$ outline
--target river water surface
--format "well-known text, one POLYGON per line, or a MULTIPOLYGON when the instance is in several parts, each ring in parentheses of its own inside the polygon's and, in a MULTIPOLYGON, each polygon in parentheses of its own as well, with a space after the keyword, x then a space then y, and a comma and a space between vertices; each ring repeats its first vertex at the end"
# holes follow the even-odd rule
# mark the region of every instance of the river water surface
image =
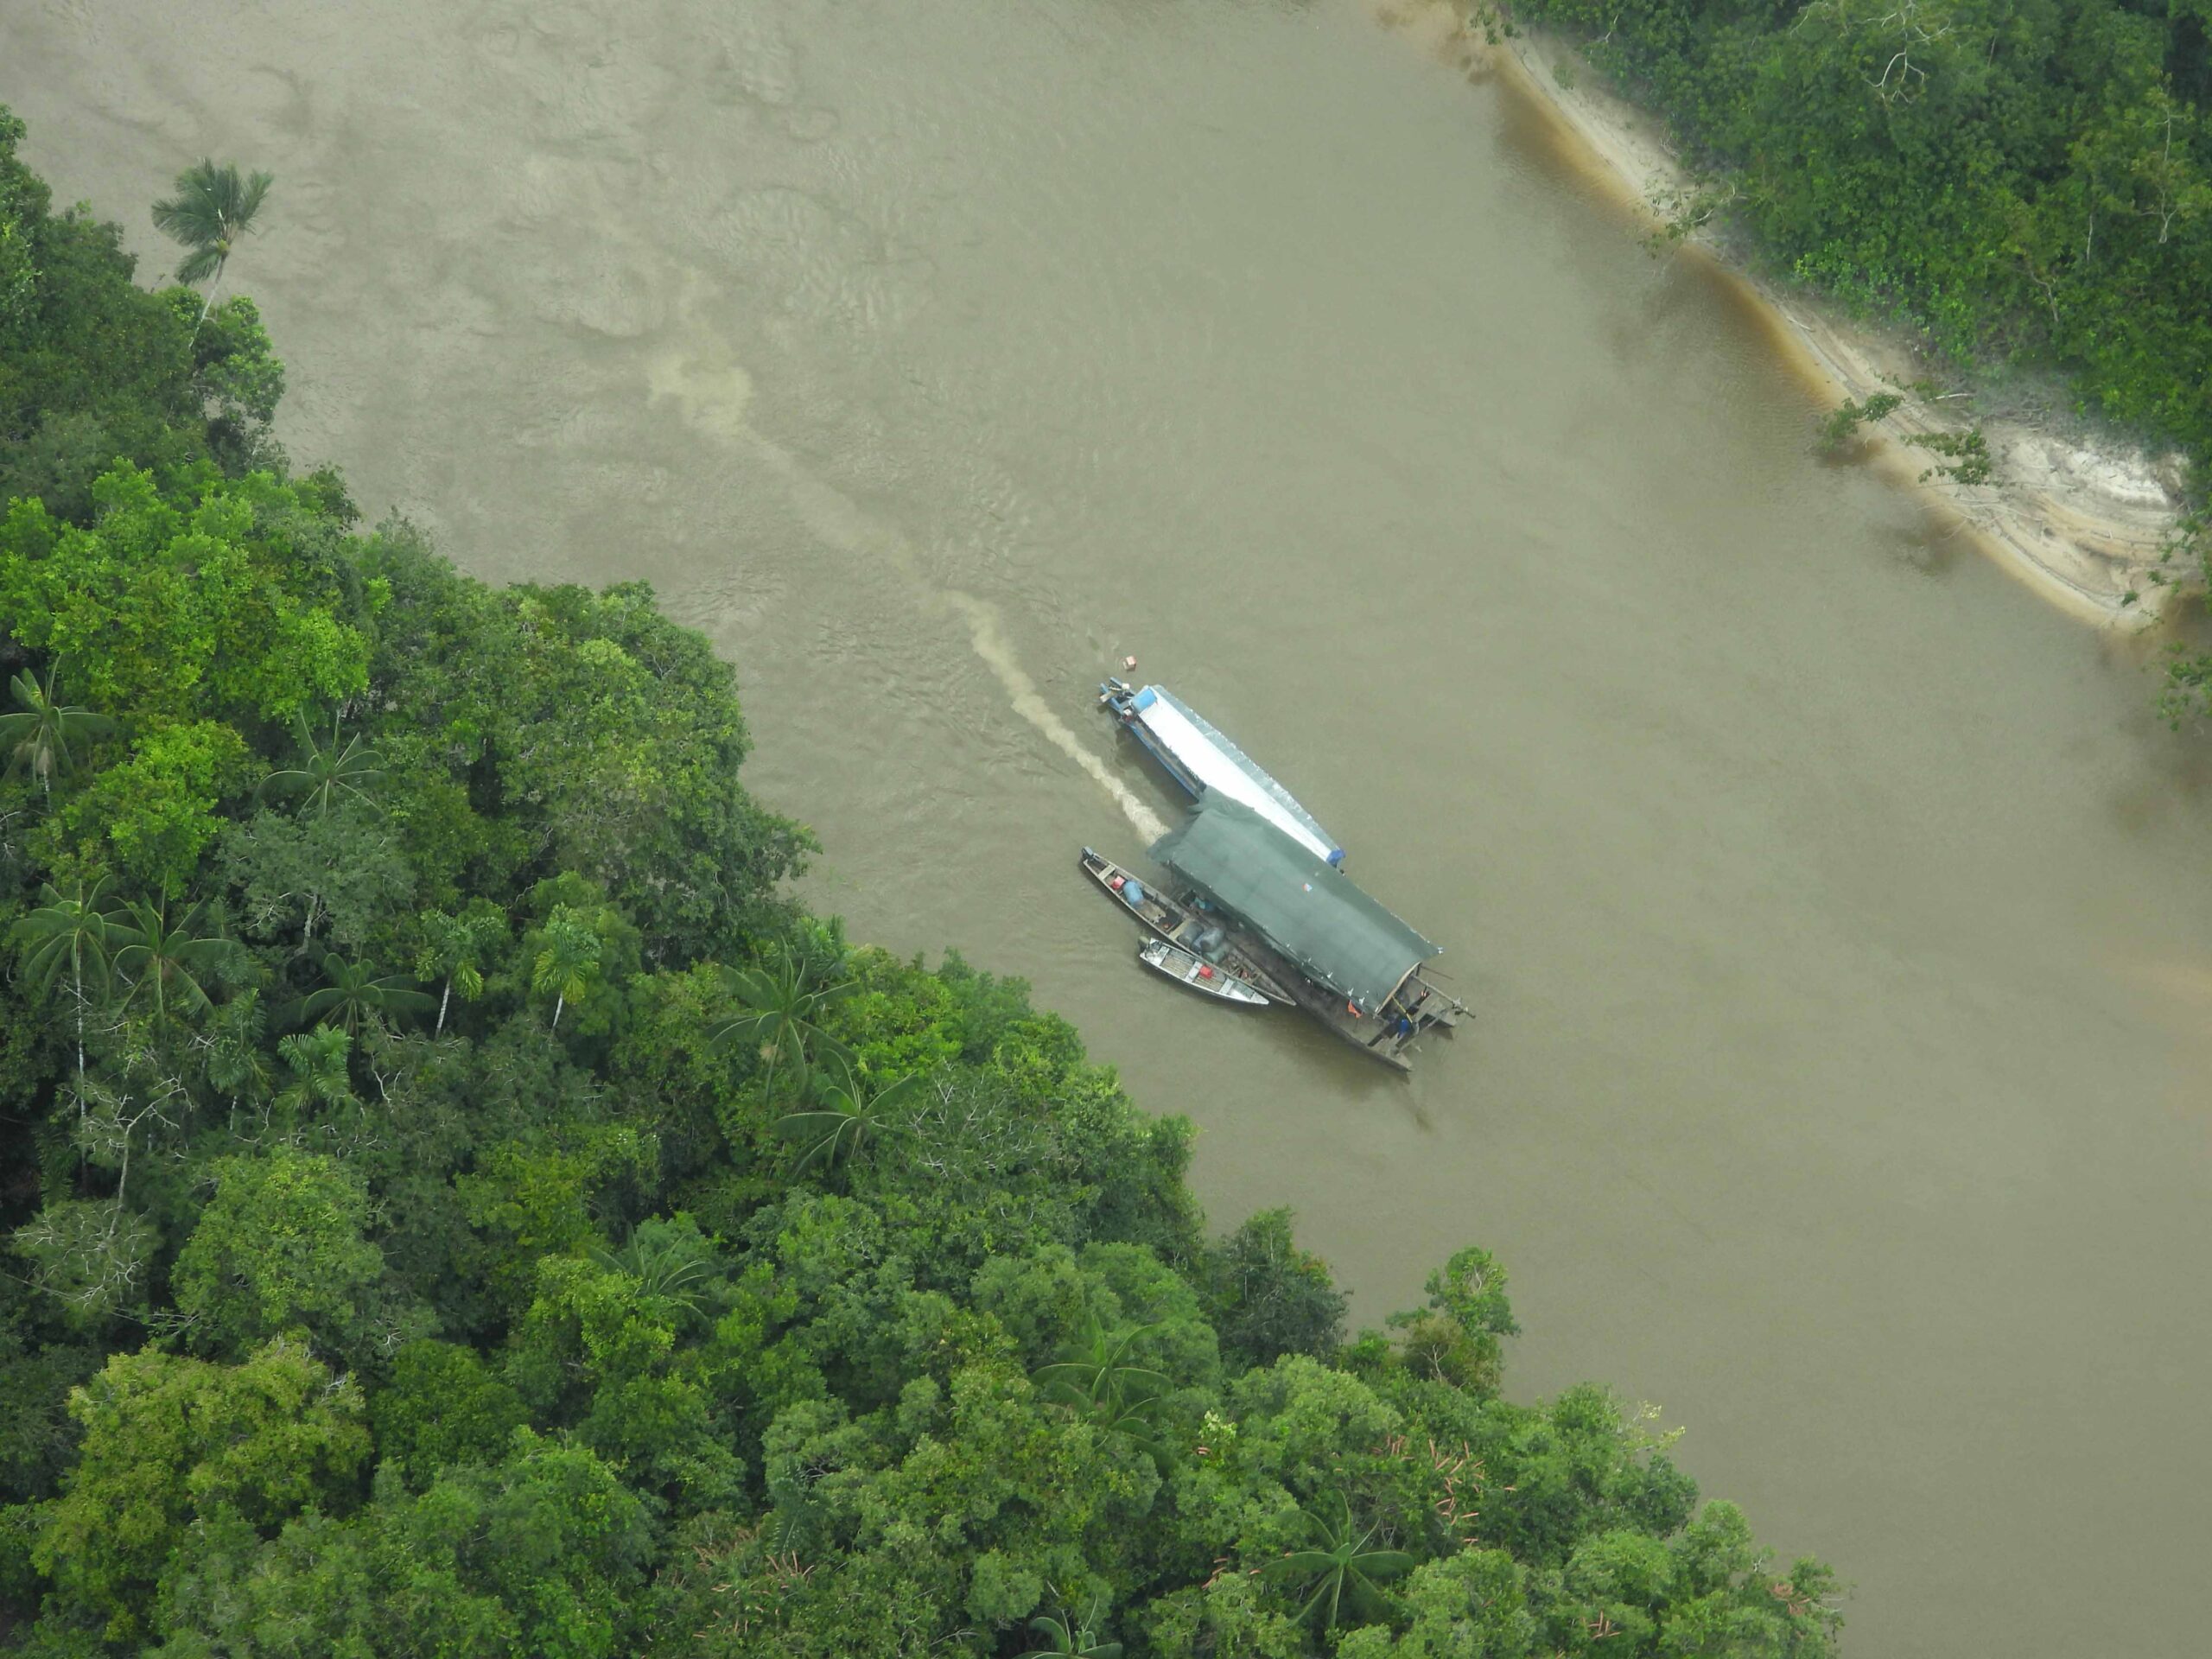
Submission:
POLYGON ((652 582, 737 662, 760 742, 752 785, 824 837, 812 896, 901 953, 956 944, 1074 1018, 1144 1103, 1200 1124, 1196 1180, 1218 1220, 1287 1201, 1371 1318, 1414 1299, 1428 1266, 1478 1240, 1514 1267, 1519 1392, 1599 1376, 1688 1425, 1685 1463, 1784 1550, 1818 1549, 1856 1585, 1847 1648, 1863 1656, 2198 1652, 2212 1491, 2206 1272, 2212 1268, 2212 810, 2202 744, 2152 721, 2143 652, 2062 620, 1873 478, 1809 458, 1815 405, 1731 287, 1688 263, 1656 264, 1504 89, 1471 82, 1342 0, 299 0, 155 10, 136 0, 15 0, 0 16, 0 97, 31 123, 28 159, 163 264, 144 206, 203 152, 273 169, 266 230, 235 259, 295 374, 283 431, 299 461, 341 462, 372 517, 397 506, 486 577, 652 582), (1129 931, 1076 876, 1081 842, 1131 860, 1175 803, 1092 712, 1095 680, 1126 652, 1237 737, 1332 829, 1362 882, 1436 939, 1479 1020, 1401 1083, 1290 1019, 1230 1017, 1142 976, 1129 931))

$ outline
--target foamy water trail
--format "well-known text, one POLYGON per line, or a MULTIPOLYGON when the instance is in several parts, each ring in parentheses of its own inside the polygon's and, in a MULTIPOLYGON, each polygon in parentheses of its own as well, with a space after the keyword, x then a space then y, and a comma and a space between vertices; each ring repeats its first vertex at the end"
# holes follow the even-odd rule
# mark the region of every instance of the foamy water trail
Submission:
POLYGON ((974 652, 995 674, 1008 695, 1014 709, 1095 779, 1118 804, 1127 818, 1148 843, 1167 833, 1168 825, 1109 769, 1104 761, 1077 736, 1046 703, 1021 665, 1003 631, 1000 612, 988 602, 957 590, 944 590, 942 597, 968 621, 974 652))
POLYGON ((782 448, 748 429, 746 435, 760 456, 785 480, 795 507, 811 532, 846 553, 889 562, 923 590, 933 608, 955 613, 966 624, 973 651, 999 681, 1016 711, 1101 786, 1147 843, 1166 833, 1168 827, 1053 710, 1021 664, 995 605, 963 591, 931 588, 906 537, 814 476, 782 448))

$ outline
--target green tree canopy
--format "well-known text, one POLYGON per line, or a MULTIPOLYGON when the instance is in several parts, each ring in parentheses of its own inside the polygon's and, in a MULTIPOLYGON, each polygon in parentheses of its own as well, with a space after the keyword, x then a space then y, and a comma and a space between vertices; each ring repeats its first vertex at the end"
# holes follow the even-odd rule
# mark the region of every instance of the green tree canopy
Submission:
POLYGON ((1514 18, 1562 28, 1586 41, 1592 61, 1661 110, 1692 160, 1715 178, 1768 261, 1866 311, 1904 321, 1953 361, 2057 366, 2070 377, 2080 404, 2212 460, 2212 60, 2201 4, 2132 8, 2110 0, 2068 0, 2027 10, 1984 0, 1895 5, 1885 0, 1827 0, 1801 7, 1751 10, 1721 0, 1515 0, 1514 18))
POLYGON ((369 1200, 357 1176, 332 1158, 279 1148, 260 1156, 228 1158, 208 1169, 215 1190, 175 1263, 173 1292, 193 1345, 203 1351, 234 1355, 296 1327, 310 1332, 321 1352, 356 1352, 372 1317, 372 1298, 385 1264, 380 1249, 364 1237, 369 1200))
POLYGON ((194 1521, 231 1513, 251 1526, 267 1527, 339 1494, 371 1449, 359 1391, 294 1344, 279 1340, 231 1367, 149 1351, 112 1357, 100 1374, 72 1394, 69 1410, 83 1431, 81 1456, 38 1536, 33 1557, 69 1606, 99 1623, 110 1640, 130 1642, 145 1630, 144 1614, 174 1548, 194 1521))

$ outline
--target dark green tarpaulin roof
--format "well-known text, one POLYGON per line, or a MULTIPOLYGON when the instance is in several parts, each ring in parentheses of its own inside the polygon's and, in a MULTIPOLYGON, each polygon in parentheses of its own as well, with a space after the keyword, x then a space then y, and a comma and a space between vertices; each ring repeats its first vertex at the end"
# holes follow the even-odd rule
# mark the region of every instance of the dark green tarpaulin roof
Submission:
POLYGON ((1342 874, 1240 803, 1209 791, 1185 823, 1152 846, 1152 858, 1185 878, 1254 929, 1308 975, 1370 1011, 1379 1007, 1412 968, 1440 951, 1342 874))

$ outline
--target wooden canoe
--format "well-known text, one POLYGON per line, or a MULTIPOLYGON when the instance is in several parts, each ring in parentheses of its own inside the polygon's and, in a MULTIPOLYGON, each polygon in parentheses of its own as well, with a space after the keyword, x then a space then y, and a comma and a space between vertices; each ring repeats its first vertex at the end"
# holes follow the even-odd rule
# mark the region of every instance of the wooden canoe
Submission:
POLYGON ((1213 965, 1181 946, 1162 938, 1154 938, 1140 945, 1139 958, 1148 967, 1194 992, 1237 1007, 1266 1007, 1272 1000, 1253 985, 1213 965))

